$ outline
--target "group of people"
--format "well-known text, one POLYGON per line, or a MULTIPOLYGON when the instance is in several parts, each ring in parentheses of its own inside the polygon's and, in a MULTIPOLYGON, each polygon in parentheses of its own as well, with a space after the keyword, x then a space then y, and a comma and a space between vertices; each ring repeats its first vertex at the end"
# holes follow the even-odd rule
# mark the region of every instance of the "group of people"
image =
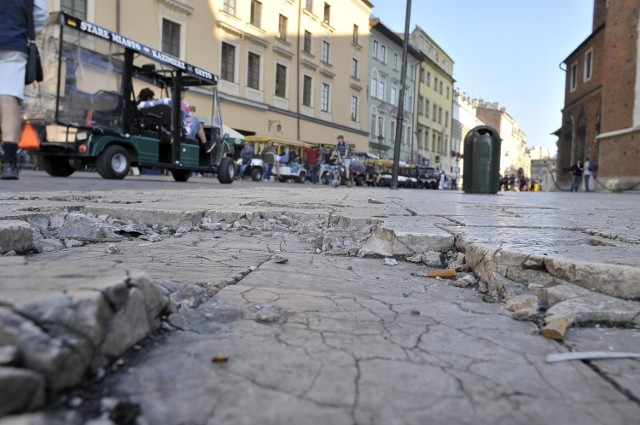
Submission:
POLYGON ((309 155, 306 161, 308 172, 312 178, 312 182, 317 184, 321 175, 322 175, 325 164, 332 166, 343 165, 346 180, 350 178, 351 152, 349 145, 345 141, 343 136, 339 135, 337 138, 337 142, 334 148, 327 147, 323 150, 316 150, 315 161, 313 163, 314 155, 309 155))
MULTIPOLYGON (((334 165, 341 162, 345 167, 346 177, 349 178, 350 152, 349 146, 345 141, 343 135, 337 136, 337 143, 334 149, 325 148, 324 150, 311 147, 304 148, 303 155, 303 164, 312 184, 318 184, 322 169, 322 165, 327 164, 334 165)), ((263 181, 268 182, 272 173, 275 172, 276 180, 280 177, 279 165, 285 163, 298 164, 300 159, 295 149, 285 149, 279 156, 275 147, 273 141, 269 140, 264 146, 258 155, 263 161, 263 181)), ((251 162, 255 155, 254 148, 249 142, 245 142, 243 148, 240 153, 241 165, 238 174, 238 179, 243 179, 246 173, 250 168, 251 162)))
POLYGON ((581 160, 577 160, 572 166, 570 170, 572 175, 572 181, 570 189, 571 192, 578 192, 581 181, 584 176, 584 186, 585 192, 590 192, 590 179, 592 175, 595 170, 595 165, 591 162, 589 158, 586 158, 584 164, 581 160))

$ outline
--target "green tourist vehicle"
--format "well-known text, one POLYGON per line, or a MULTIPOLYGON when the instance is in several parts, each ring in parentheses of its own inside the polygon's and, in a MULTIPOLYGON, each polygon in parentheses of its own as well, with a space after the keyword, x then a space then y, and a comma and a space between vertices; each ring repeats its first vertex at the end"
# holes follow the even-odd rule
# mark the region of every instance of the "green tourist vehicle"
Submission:
POLYGON ((38 40, 44 71, 44 81, 27 87, 25 95, 25 123, 20 143, 21 148, 31 150, 38 156, 40 166, 51 176, 66 177, 78 170, 95 169, 104 179, 122 179, 128 175, 131 167, 142 167, 170 171, 176 181, 185 182, 193 172, 216 174, 220 183, 231 184, 235 176, 232 147, 225 141, 217 90, 217 75, 94 24, 63 13, 53 14, 49 24, 38 40), (180 93, 186 88, 206 105, 211 104, 210 111, 204 111, 208 119, 201 118, 209 146, 188 138, 183 123, 183 110, 166 104, 139 110, 136 95, 142 88, 151 88, 158 96, 170 98, 173 105, 181 105, 180 93))

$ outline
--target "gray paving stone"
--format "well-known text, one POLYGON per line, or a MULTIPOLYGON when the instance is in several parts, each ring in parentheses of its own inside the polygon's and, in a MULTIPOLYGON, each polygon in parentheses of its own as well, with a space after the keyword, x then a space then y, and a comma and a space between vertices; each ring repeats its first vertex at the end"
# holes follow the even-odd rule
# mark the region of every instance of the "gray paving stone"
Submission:
MULTIPOLYGON (((0 226, 15 222, 17 234, 29 233, 28 256, 0 257, 0 343, 17 346, 25 366, 44 375, 50 389, 70 387, 85 373, 116 357, 159 326, 163 313, 169 330, 166 343, 144 350, 135 364, 108 378, 113 385, 141 405, 148 423, 257 423, 371 423, 545 423, 626 424, 638 417, 636 362, 609 369, 609 361, 598 367, 580 362, 545 364, 546 353, 566 351, 582 329, 569 329, 563 345, 539 337, 536 322, 515 322, 503 304, 483 302, 478 287, 507 299, 541 297, 547 314, 562 314, 587 327, 598 321, 630 326, 637 322, 637 276, 640 265, 640 205, 637 196, 605 195, 581 198, 580 214, 575 213, 574 199, 559 193, 508 193, 492 196, 470 195, 447 191, 384 190, 364 188, 324 191, 297 185, 244 186, 242 190, 214 185, 206 190, 186 190, 35 193, 25 196, 0 193, 0 226), (461 289, 451 281, 418 277, 426 265, 402 261, 405 257, 458 249, 464 252, 466 265, 481 281, 461 289), (386 266, 382 258, 356 258, 357 253, 366 257, 397 257, 398 266, 386 266), (275 252, 289 259, 284 264, 270 261, 275 252), (103 241, 112 238, 113 254, 106 253, 103 241), (102 232, 119 226, 124 230, 116 234, 102 232), (211 362, 218 355, 227 362, 211 362)), ((612 344, 623 337, 635 342, 637 328, 611 337, 612 344)), ((46 420, 36 415, 24 420, 46 420)))

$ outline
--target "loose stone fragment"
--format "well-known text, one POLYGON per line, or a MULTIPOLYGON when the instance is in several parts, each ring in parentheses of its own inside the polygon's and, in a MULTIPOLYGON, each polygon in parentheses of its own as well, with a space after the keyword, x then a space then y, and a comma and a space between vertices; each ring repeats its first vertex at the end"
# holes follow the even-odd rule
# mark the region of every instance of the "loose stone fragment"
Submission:
POLYGON ((488 304, 494 303, 494 299, 490 296, 485 294, 485 295, 482 296, 482 301, 485 303, 490 303, 488 304))
POLYGON ((422 254, 418 254, 418 255, 406 257, 406 260, 413 263, 421 263, 422 261, 422 254))
POLYGON ((390 258, 385 258, 384 260, 384 264, 386 265, 393 266, 397 265, 397 260, 390 258))
POLYGON ((454 284, 458 287, 466 287, 471 286, 476 284, 478 280, 472 274, 468 274, 458 279, 457 278, 454 284))
POLYGON ((375 204, 384 204, 384 202, 382 201, 371 198, 369 198, 368 201, 368 203, 375 204))
POLYGON ((9 367, 0 367, 0 416, 8 414, 37 408, 42 406, 45 401, 45 379, 39 373, 24 369, 9 367))
POLYGON ((288 262, 288 258, 285 257, 280 254, 276 254, 272 257, 272 261, 276 263, 284 263, 288 262))
POLYGON ((119 251, 118 247, 114 244, 109 244, 105 250, 105 253, 110 254, 114 254, 119 253, 119 251))
POLYGON ((9 345, 4 346, 0 346, 0 365, 9 366, 14 365, 18 362, 19 358, 19 352, 16 346, 9 345))
POLYGON ((539 304, 537 296, 533 295, 520 295, 512 298, 507 301, 506 306, 507 309, 512 312, 512 318, 519 320, 535 320, 537 317, 539 304))
POLYGON ((427 251, 429 252, 424 252, 422 255, 422 262, 429 267, 442 267, 443 265, 442 261, 441 254, 440 252, 432 251, 427 251))

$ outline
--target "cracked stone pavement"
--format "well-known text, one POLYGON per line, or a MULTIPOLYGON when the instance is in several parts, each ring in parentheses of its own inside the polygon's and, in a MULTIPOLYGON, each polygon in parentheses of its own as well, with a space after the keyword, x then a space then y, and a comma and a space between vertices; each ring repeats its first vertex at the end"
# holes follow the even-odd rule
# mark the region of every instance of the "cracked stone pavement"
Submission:
MULTIPOLYGON (((43 412, 0 418, 0 424, 45 423, 84 424, 101 415, 99 402, 111 398, 126 400, 140 407, 138 423, 163 424, 327 423, 336 424, 490 423, 505 424, 632 424, 640 413, 639 360, 621 360, 545 363, 546 354, 569 351, 640 351, 637 287, 640 203, 637 195, 583 195, 583 212, 576 213, 564 194, 511 193, 497 196, 465 195, 453 192, 364 189, 316 190, 296 185, 256 186, 240 191, 215 186, 207 191, 145 192, 127 191, 17 195, 0 194, 0 240, 13 229, 24 232, 40 223, 43 217, 70 211, 131 221, 141 226, 165 225, 174 230, 157 239, 124 238, 115 243, 118 252, 105 253, 105 243, 68 244, 60 250, 0 258, 3 271, 1 307, 30 318, 52 336, 90 358, 83 384, 50 396, 43 412), (117 334, 127 341, 120 350, 100 351, 100 335, 86 331, 95 342, 91 347, 70 338, 68 330, 45 326, 41 306, 71 291, 80 302, 99 290, 115 310, 103 337, 113 342, 112 325, 123 319, 117 334), (463 251, 481 281, 478 286, 459 288, 450 280, 414 276, 426 270, 425 264, 402 261, 409 255, 431 250, 442 251, 463 251), (540 299, 540 316, 532 321, 516 321, 501 302, 530 292, 540 299), (571 318, 573 325, 561 343, 538 335, 545 309, 571 318), (122 329, 136 327, 131 308, 116 309, 125 287, 147 314, 146 340, 122 329), (258 232, 258 214, 281 218, 258 232), (398 258, 398 266, 386 266, 381 257, 398 258), (287 258, 285 264, 271 261, 276 251, 287 258), (594 310, 593 305, 607 305, 608 311, 594 310), (606 295, 608 282, 618 289, 606 295), (336 236, 350 234, 350 244, 336 236), (345 255, 359 251, 363 257, 345 255)), ((64 219, 48 219, 48 232, 54 234, 53 223, 64 219)))

